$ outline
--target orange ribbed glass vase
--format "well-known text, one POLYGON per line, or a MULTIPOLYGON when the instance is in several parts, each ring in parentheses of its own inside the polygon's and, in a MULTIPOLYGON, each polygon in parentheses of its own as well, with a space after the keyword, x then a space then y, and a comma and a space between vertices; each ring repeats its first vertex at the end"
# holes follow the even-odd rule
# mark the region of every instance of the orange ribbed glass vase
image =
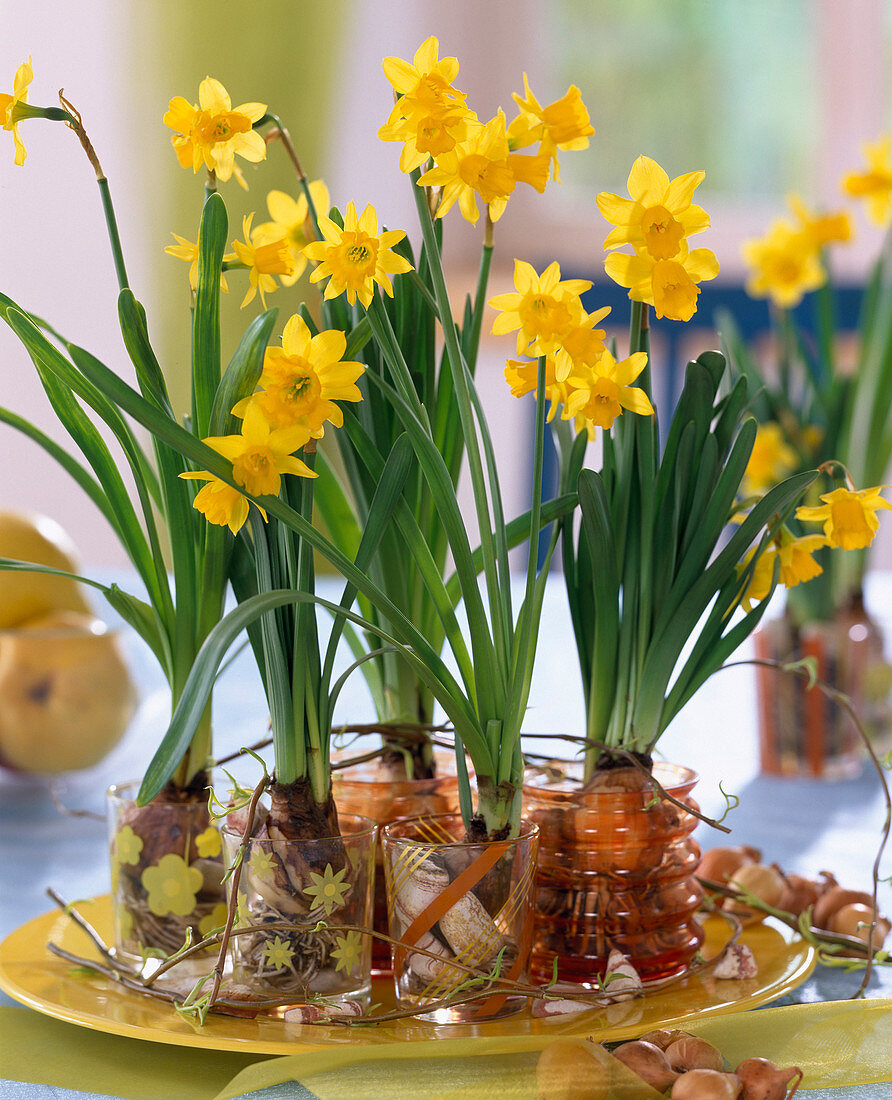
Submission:
MULTIPOLYGON (((550 981, 556 959, 558 978, 597 989, 612 948, 628 956, 644 982, 683 972, 703 942, 703 930, 695 918, 703 894, 694 876, 701 851, 691 835, 698 820, 684 809, 661 797, 651 783, 639 789, 624 789, 618 769, 603 774, 601 789, 581 790, 581 765, 555 761, 552 767, 529 773, 524 790, 525 815, 539 826, 540 836, 532 959, 532 976, 550 981)), ((657 763, 652 771, 658 783, 683 805, 698 809, 690 794, 698 778, 690 769, 657 763)), ((635 771, 633 785, 644 779, 635 771)))

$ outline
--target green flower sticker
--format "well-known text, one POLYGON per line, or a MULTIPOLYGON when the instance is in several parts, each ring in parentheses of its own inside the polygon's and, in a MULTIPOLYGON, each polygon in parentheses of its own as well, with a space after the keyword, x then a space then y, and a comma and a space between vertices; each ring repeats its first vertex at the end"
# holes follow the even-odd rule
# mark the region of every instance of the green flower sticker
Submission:
POLYGON ((330 954, 337 960, 336 971, 344 971, 347 975, 352 974, 359 969, 362 946, 362 934, 356 931, 348 931, 344 935, 336 937, 337 946, 330 954))
POLYGON ((129 825, 120 829, 116 834, 114 848, 116 857, 120 863, 133 865, 137 864, 144 845, 143 839, 135 833, 129 825))
POLYGON ((312 898, 314 907, 322 906, 327 917, 336 908, 342 906, 346 897, 352 889, 352 884, 344 881, 348 870, 344 868, 337 872, 333 872, 331 865, 327 864, 322 875, 312 872, 308 873, 313 885, 305 887, 303 892, 312 898))
POLYGON ((162 857, 157 865, 147 868, 143 873, 141 878, 142 884, 148 893, 148 903, 150 911, 157 916, 165 916, 171 913, 180 916, 187 916, 194 910, 196 903, 196 895, 204 882, 200 870, 189 866, 181 856, 170 853, 162 857))
POLYGON ((222 840, 219 831, 212 826, 208 826, 205 830, 196 836, 194 842, 200 858, 212 858, 218 856, 222 850, 222 840))
POLYGON ((274 940, 265 944, 263 952, 266 957, 268 965, 278 971, 288 967, 294 955, 294 951, 287 940, 277 935, 274 940))

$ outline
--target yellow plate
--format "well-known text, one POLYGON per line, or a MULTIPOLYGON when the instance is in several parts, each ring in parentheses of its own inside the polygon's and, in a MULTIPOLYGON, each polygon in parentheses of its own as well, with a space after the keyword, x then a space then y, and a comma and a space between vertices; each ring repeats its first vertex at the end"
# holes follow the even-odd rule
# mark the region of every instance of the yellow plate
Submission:
MULTIPOLYGON (((628 1038, 659 1027, 678 1026, 686 1020, 753 1008, 788 993, 806 979, 816 964, 815 951, 783 926, 766 924, 745 930, 742 938, 753 950, 760 970, 757 978, 744 981, 716 980, 708 974, 686 976, 676 984, 642 998, 569 1017, 535 1019, 524 1013, 489 1023, 466 1025, 434 1025, 412 1020, 359 1028, 294 1025, 273 1017, 246 1019, 211 1014, 204 1027, 178 1015, 168 1004, 118 987, 112 980, 82 972, 45 949, 48 940, 81 957, 99 958, 83 932, 58 910, 27 922, 0 944, 0 988, 21 1003, 51 1017, 104 1032, 171 1044, 263 1054, 291 1054, 346 1044, 371 1044, 481 1036, 594 1036, 601 1041, 628 1038)), ((107 896, 77 906, 107 942, 111 935, 111 906, 107 896)), ((728 930, 721 918, 708 918, 703 952, 710 958, 721 948, 728 930)), ((373 984, 373 1001, 393 1007, 392 981, 382 980, 373 984)))

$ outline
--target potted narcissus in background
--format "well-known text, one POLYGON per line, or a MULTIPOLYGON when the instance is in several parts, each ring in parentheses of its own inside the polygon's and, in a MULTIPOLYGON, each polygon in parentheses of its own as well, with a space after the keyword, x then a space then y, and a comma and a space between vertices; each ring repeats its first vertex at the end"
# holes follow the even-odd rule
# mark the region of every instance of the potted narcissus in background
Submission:
MULTIPOLYGON (((770 490, 729 534, 757 425, 746 413, 746 381, 727 387, 724 356, 710 350, 688 364, 684 387, 663 441, 651 399, 647 314, 688 321, 697 309, 698 283, 719 271, 713 252, 687 243, 710 223, 691 196, 705 173, 693 172, 673 180, 652 159, 640 156, 629 177, 630 198, 601 193, 597 205, 614 227, 604 243, 608 250, 631 244, 632 252, 609 252, 606 272, 631 290, 630 354, 618 361, 586 318, 575 291, 543 276, 538 288, 518 282, 518 294, 494 301, 502 311, 498 329, 519 328, 518 349, 544 357, 564 488, 578 488, 579 512, 563 519, 563 566, 585 696, 586 730, 581 761, 529 767, 525 789, 526 810, 541 829, 532 971, 541 979, 556 975, 597 988, 614 949, 627 956, 644 981, 683 971, 702 943, 703 930, 694 917, 703 895, 694 878, 700 851, 691 837, 698 809, 690 796, 697 774, 689 768, 654 762, 654 750, 662 734, 698 688, 756 626, 777 577, 742 619, 732 615, 746 600, 753 576, 792 509, 817 474, 800 473, 770 490), (602 457, 596 469, 586 467, 586 444, 598 432, 602 457), (539 310, 524 308, 535 293, 539 310)), ((530 391, 530 366, 509 360, 505 375, 518 397, 530 391)))
MULTIPOLYGON (((892 426, 887 395, 892 384, 892 268, 887 237, 868 277, 854 334, 842 330, 838 292, 831 274, 831 250, 852 238, 852 219, 845 209, 816 213, 796 195, 790 197, 792 219, 778 219, 763 237, 746 243, 743 253, 752 273, 746 287, 752 296, 769 298, 772 338, 768 352, 746 345, 730 313, 719 318, 734 368, 749 379, 753 396, 751 409, 761 423, 743 489, 748 499, 757 499, 773 479, 807 468, 823 467, 825 474, 775 541, 782 581, 805 565, 810 583, 788 588, 783 616, 767 622, 756 636, 757 654, 766 663, 757 667, 761 770, 773 774, 837 778, 859 774, 864 756, 859 734, 849 715, 826 694, 808 690, 804 679, 779 673, 775 667, 812 659, 818 678, 851 697, 858 718, 879 747, 892 730, 892 669, 885 655, 883 633, 865 603, 864 582, 880 512, 890 507, 879 489, 892 459, 892 426), (806 327, 798 307, 803 301, 812 307, 813 331, 806 327), (807 550, 808 565, 798 556, 807 550)), ((847 174, 841 187, 849 197, 866 199, 872 221, 887 227, 891 208, 888 175, 876 170, 888 160, 888 141, 867 146, 868 169, 847 174)), ((764 588, 770 564, 761 570, 764 588)))

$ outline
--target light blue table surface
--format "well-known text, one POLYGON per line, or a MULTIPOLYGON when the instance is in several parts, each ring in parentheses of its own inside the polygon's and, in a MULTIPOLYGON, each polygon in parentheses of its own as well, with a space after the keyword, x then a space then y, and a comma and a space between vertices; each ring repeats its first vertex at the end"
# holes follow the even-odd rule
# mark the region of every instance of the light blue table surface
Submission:
MULTIPOLYGON (((867 767, 858 778, 836 782, 771 778, 758 774, 754 674, 751 666, 722 671, 703 687, 659 743, 666 758, 695 767, 701 777, 695 794, 706 815, 719 816, 725 803, 718 784, 741 800, 725 821, 733 830, 730 840, 702 825, 697 835, 704 849, 724 843, 748 843, 763 849, 765 860, 808 875, 832 869, 846 886, 868 889, 885 813, 879 778, 867 767)), ((63 815, 53 802, 48 781, 0 772, 0 938, 52 907, 44 892, 51 886, 67 899, 109 892, 105 822, 63 815)), ((69 808, 104 813, 104 791, 110 783, 140 776, 165 728, 169 705, 161 674, 138 638, 124 630, 121 637, 141 698, 138 713, 122 743, 96 768, 62 777, 53 784, 58 799, 69 808)), ((578 733, 582 728, 582 706, 574 646, 560 578, 555 576, 547 593, 527 726, 538 733, 578 733)), ((264 699, 247 653, 243 653, 219 683, 215 696, 216 754, 223 755, 264 736, 266 724, 264 699)), ((860 977, 820 967, 792 996, 799 1001, 833 1000, 852 996, 860 977)), ((371 702, 358 674, 340 699, 336 719, 360 723, 374 719, 371 702)), ((21 1100, 86 1097, 97 1094, 0 1080, 0 1097, 21 1100)), ((870 578, 867 604, 889 633, 892 628, 892 575, 870 578)), ((867 1088, 808 1091, 809 1098, 892 1097, 892 1086, 878 1085, 867 1088)), ((304 1098, 311 1094, 294 1084, 251 1094, 269 1100, 304 1098)), ((876 971, 868 996, 892 996, 892 970, 876 971)), ((881 883, 881 908, 892 913, 892 886, 881 883)), ((892 853, 888 854, 881 874, 892 873, 892 853)), ((752 655, 748 644, 737 655, 737 659, 752 655)), ((14 1003, 0 992, 0 1004, 14 1003)))

